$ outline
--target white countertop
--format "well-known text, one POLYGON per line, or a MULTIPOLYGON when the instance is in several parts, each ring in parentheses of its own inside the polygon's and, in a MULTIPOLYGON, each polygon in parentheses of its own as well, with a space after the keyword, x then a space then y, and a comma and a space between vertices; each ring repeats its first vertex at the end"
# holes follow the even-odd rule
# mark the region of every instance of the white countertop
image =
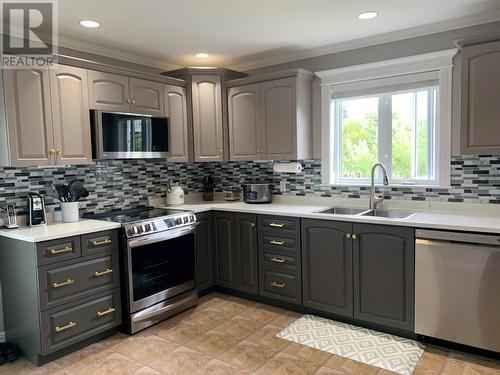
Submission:
MULTIPOLYGON (((322 214, 317 212, 333 207, 348 207, 367 208, 367 203, 360 200, 338 201, 326 198, 286 197, 276 197, 272 204, 248 204, 241 201, 231 202, 220 200, 209 202, 195 200, 179 206, 167 206, 163 203, 155 202, 155 206, 159 207, 193 211, 197 213, 212 211, 237 212, 329 220, 403 226, 419 228, 491 233, 500 234, 500 207, 485 207, 485 205, 457 203, 443 205, 415 202, 389 203, 390 207, 383 203, 382 209, 401 209, 417 212, 406 219, 394 219, 379 217, 344 215, 322 214)), ((75 223, 57 223, 36 227, 22 227, 18 229, 0 229, 0 236, 31 242, 37 242, 119 228, 120 224, 97 220, 84 219, 75 223)))
POLYGON ((162 206, 170 208, 193 211, 197 213, 213 210, 220 211, 275 215, 328 220, 378 224, 404 226, 419 228, 451 230, 490 233, 500 233, 500 216, 494 212, 482 212, 478 214, 468 214, 475 211, 460 210, 456 212, 436 211, 419 212, 411 209, 412 205, 408 204, 401 209, 416 212, 409 217, 404 219, 349 215, 322 214, 317 212, 336 206, 341 207, 360 207, 359 204, 355 205, 337 204, 328 201, 322 202, 318 199, 312 200, 306 204, 307 200, 298 200, 292 203, 286 203, 286 198, 281 201, 265 204, 248 204, 240 201, 236 202, 219 201, 207 202, 197 202, 176 206, 162 206))
POLYGON ((21 227, 17 229, 0 229, 0 236, 30 242, 39 242, 61 238, 80 235, 119 228, 122 226, 118 223, 114 223, 96 220, 82 219, 80 221, 73 223, 56 223, 33 227, 21 227))

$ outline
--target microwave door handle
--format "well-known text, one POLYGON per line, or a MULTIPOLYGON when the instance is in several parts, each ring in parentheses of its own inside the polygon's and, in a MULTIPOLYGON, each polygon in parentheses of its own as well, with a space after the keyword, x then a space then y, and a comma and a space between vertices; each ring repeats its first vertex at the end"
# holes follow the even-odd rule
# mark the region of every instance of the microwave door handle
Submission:
POLYGON ((162 232, 151 235, 129 240, 127 245, 131 248, 134 248, 149 244, 151 244, 166 241, 186 235, 194 233, 198 223, 195 223, 187 227, 169 231, 167 236, 165 232, 162 232))

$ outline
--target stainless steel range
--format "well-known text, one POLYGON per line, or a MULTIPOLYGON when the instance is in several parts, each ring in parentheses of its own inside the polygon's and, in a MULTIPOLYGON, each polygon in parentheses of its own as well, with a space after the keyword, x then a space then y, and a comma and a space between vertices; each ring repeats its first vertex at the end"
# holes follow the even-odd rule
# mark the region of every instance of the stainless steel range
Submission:
POLYGON ((156 323, 191 307, 197 304, 198 298, 195 281, 195 238, 196 218, 193 212, 166 209, 144 208, 91 216, 92 218, 122 223, 121 269, 122 291, 124 309, 123 330, 129 334, 133 334, 156 323))

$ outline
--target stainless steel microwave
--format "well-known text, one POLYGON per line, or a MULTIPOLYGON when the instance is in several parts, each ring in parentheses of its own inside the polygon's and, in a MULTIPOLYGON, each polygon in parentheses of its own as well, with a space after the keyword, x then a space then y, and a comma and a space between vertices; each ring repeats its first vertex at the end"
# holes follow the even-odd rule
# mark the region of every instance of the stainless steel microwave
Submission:
POLYGON ((93 159, 141 159, 164 158, 168 157, 169 147, 168 117, 156 117, 138 114, 111 112, 92 110, 91 115, 92 151, 93 150, 93 159))

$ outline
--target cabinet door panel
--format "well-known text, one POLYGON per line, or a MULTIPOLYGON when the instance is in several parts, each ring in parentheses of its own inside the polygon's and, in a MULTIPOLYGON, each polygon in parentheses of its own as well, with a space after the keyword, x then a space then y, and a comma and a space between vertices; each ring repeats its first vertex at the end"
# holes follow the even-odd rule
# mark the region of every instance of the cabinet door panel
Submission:
POLYGON ((297 91, 296 87, 297 83, 296 78, 286 78, 265 82, 261 84, 261 106, 262 142, 264 152, 263 158, 273 160, 284 159, 286 160, 295 159, 297 154, 297 112, 296 99, 297 91))
POLYGON ((89 98, 90 108, 92 109, 108 111, 116 111, 129 112, 130 108, 128 103, 129 95, 129 81, 128 77, 124 76, 101 72, 93 71, 88 71, 89 89, 89 98))
POLYGON ((228 95, 228 110, 230 146, 230 160, 255 160, 261 158, 261 141, 260 112, 259 108, 260 104, 260 84, 252 84, 243 86, 230 88, 228 95))
POLYGON ((234 215, 225 213, 216 213, 213 215, 214 235, 214 244, 216 259, 216 285, 218 285, 231 288, 235 282, 234 267, 234 262, 233 245, 232 247, 234 231, 233 226, 234 215))
POLYGON ((164 98, 163 100, 164 91, 162 83, 139 79, 134 78, 130 78, 129 81, 130 98, 132 99, 132 103, 130 107, 131 112, 151 115, 156 116, 164 116, 164 98))
POLYGON ((92 162, 90 134, 87 70, 71 67, 61 66, 57 69, 50 70, 50 78, 54 132, 54 147, 62 151, 55 158, 57 164, 88 164, 92 162))
POLYGON ((50 152, 54 142, 49 80, 49 72, 45 69, 27 69, 15 70, 7 69, 3 71, 6 110, 8 126, 11 164, 15 166, 40 165, 53 164, 54 159, 50 152))
POLYGON ((461 144, 462 152, 466 154, 500 154, 500 108, 498 100, 500 96, 500 41, 465 47, 462 51, 462 98, 461 109, 462 113, 461 122, 461 144))
POLYGON ((352 317, 353 313, 352 253, 352 240, 346 238, 346 234, 352 232, 352 224, 348 223, 317 220, 302 220, 302 248, 303 300, 304 306, 336 314, 352 317))
POLYGON ((185 88, 167 85, 164 85, 165 116, 169 117, 169 156, 167 161, 172 162, 189 162, 188 126, 187 114, 186 93, 185 88))
POLYGON ((195 161, 222 161, 224 156, 223 143, 222 97, 221 84, 221 76, 199 75, 192 75, 192 82, 193 128, 194 138, 194 145, 195 161))
POLYGON ((235 230, 233 251, 235 251, 234 264, 238 278, 236 288, 245 292, 258 294, 258 262, 257 239, 257 234, 256 215, 248 214, 236 214, 234 226, 235 230))
POLYGON ((213 277, 213 256, 212 233, 211 213, 202 213, 196 215, 198 225, 196 231, 196 282, 199 291, 212 287, 214 282, 213 277))
POLYGON ((401 329, 413 330, 414 314, 414 229, 388 226, 361 224, 353 224, 353 230, 359 238, 353 242, 354 256, 354 318, 401 329))

